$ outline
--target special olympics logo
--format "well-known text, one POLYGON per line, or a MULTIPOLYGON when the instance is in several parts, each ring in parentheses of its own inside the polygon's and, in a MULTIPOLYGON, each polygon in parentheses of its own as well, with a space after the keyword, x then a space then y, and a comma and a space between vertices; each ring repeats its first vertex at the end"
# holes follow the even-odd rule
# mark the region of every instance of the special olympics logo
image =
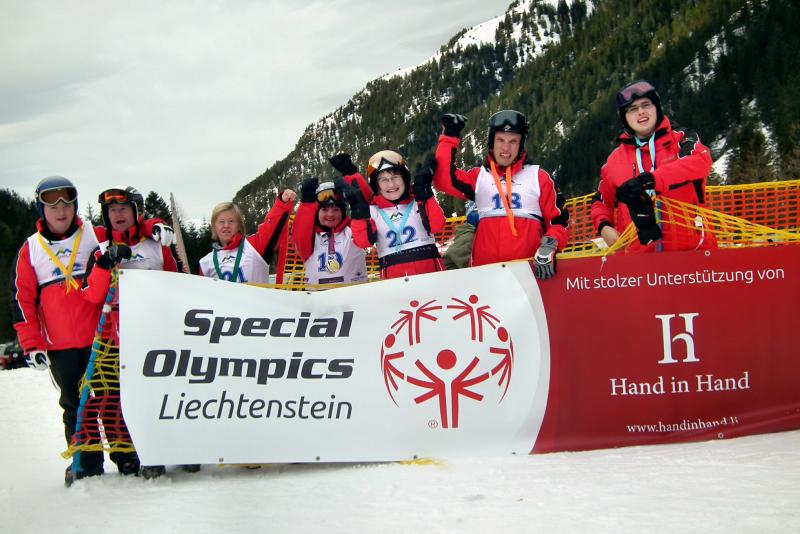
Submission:
MULTIPOLYGON (((391 399, 399 407, 404 400, 419 405, 430 402, 437 403, 441 428, 459 428, 459 404, 468 400, 479 402, 494 400, 500 404, 508 391, 514 362, 514 348, 510 333, 489 305, 480 305, 479 296, 472 294, 465 300, 453 297, 444 303, 436 299, 422 303, 417 300, 411 300, 407 309, 400 310, 398 319, 393 323, 383 340, 380 357, 384 383, 391 399)), ((430 426, 437 426, 433 420, 430 426)))

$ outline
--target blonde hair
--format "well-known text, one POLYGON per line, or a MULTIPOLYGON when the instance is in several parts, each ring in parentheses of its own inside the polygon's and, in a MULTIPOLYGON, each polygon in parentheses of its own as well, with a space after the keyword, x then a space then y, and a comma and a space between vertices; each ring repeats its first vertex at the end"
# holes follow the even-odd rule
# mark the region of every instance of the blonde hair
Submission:
POLYGON ((213 240, 218 241, 218 237, 215 232, 214 227, 216 220, 223 212, 230 211, 234 211, 238 220, 240 233, 244 233, 245 230, 244 219, 240 209, 237 205, 231 202, 223 202, 218 204, 212 209, 211 216, 211 235, 213 240))

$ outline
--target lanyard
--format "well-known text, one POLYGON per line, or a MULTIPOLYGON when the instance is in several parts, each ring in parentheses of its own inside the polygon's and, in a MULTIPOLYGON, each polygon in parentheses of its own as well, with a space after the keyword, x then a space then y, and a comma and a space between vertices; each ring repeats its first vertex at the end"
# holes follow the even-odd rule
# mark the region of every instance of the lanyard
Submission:
POLYGON ((512 235, 516 237, 517 233, 514 220, 514 214, 510 207, 509 198, 511 194, 513 186, 510 167, 506 167, 505 171, 506 191, 503 188, 494 161, 490 159, 489 162, 492 176, 497 190, 504 208, 512 235))
MULTIPOLYGON (((655 131, 650 137, 648 143, 647 142, 649 152, 651 157, 651 167, 649 172, 655 170, 656 155, 655 146, 655 131)), ((640 173, 646 172, 643 167, 641 152, 642 148, 645 144, 637 138, 635 138, 637 146, 636 151, 636 155, 637 165, 640 173)))
MULTIPOLYGON (((397 237, 397 244, 398 249, 401 243, 400 237, 404 234, 401 232, 405 229, 406 223, 413 208, 415 203, 413 201, 409 202, 401 219, 399 229, 392 221, 390 217, 386 214, 384 210, 380 208, 377 210, 385 222, 390 228, 390 229, 396 233, 397 237)), ((395 208, 399 211, 399 207, 395 208)))
POLYGON ((338 272, 341 266, 340 265, 336 255, 335 246, 334 231, 330 230, 328 233, 328 246, 326 262, 325 267, 328 272, 334 273, 338 272))
POLYGON ((37 233, 38 240, 43 249, 48 256, 65 277, 66 287, 66 293, 69 293, 71 289, 78 289, 80 286, 76 280, 72 277, 72 272, 75 264, 82 235, 83 227, 78 228, 68 264, 66 267, 64 265, 52 251, 43 238, 41 233, 37 233))
MULTIPOLYGON (((237 250, 237 252, 230 281, 237 282, 237 278, 239 277, 239 266, 242 255, 243 254, 244 244, 246 237, 243 235, 237 250)), ((213 261, 215 270, 218 278, 223 280, 225 279, 220 269, 218 258, 218 250, 215 248, 213 255, 213 261)))

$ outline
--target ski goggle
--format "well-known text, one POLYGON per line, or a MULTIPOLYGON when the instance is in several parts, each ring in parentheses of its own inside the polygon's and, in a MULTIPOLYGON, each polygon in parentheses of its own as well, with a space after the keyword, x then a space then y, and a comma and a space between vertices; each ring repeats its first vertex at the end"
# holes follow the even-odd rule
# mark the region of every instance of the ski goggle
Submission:
POLYGON ((107 190, 100 194, 99 197, 98 202, 102 204, 106 204, 115 203, 122 204, 127 203, 131 201, 127 193, 123 191, 119 190, 107 190))
POLYGON ((49 206, 53 206, 60 202, 67 204, 71 204, 75 202, 77 198, 77 190, 70 188, 61 188, 57 189, 52 189, 39 192, 38 199, 42 204, 49 206))
POLYGON ((323 204, 328 203, 330 204, 342 201, 341 200, 341 196, 337 192, 333 183, 328 182, 320 185, 316 192, 316 198, 318 203, 323 204))
POLYGON ((643 80, 639 80, 624 87, 617 93, 615 97, 617 108, 625 107, 631 104, 637 97, 640 98, 651 92, 655 92, 655 88, 648 82, 643 80))
POLYGON ((489 119, 489 126, 492 131, 501 131, 521 133, 525 133, 527 130, 527 119, 523 114, 513 110, 502 110, 491 115, 489 119))
POLYGON ((406 161, 399 153, 389 150, 384 150, 375 154, 369 159, 367 167, 367 176, 371 177, 384 170, 395 168, 402 168, 406 167, 406 161))

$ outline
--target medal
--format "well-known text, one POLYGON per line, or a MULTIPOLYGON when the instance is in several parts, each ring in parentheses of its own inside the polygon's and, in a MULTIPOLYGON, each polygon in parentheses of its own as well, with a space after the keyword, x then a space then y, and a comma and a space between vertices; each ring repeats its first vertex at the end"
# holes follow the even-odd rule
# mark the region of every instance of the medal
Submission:
POLYGON ((335 273, 339 271, 340 265, 335 255, 329 255, 326 262, 326 270, 331 273, 335 273))

